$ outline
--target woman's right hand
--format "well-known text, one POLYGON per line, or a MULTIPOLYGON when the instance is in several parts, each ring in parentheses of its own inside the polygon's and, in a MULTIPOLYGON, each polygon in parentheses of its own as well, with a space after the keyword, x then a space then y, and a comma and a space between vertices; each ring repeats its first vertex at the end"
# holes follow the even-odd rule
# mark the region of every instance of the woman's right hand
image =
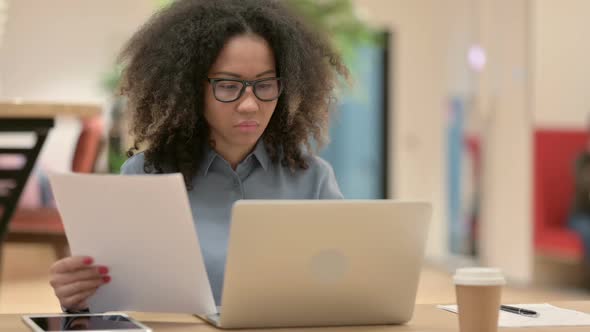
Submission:
POLYGON ((111 279, 108 275, 108 267, 93 265, 94 261, 91 257, 74 256, 62 259, 54 263, 50 269, 50 283, 62 307, 69 310, 76 311, 83 310, 88 308, 87 300, 92 296, 101 285, 109 283, 111 279))

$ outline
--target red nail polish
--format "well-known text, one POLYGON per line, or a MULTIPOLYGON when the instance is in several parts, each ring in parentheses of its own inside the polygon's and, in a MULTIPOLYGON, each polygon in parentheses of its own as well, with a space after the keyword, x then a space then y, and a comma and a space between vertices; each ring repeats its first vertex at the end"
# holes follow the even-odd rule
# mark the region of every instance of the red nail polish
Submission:
POLYGON ((110 276, 107 276, 103 277, 103 282, 105 283, 109 283, 111 281, 111 277, 110 276))
POLYGON ((100 274, 104 275, 108 273, 109 271, 110 270, 106 267, 99 267, 99 269, 98 270, 100 274))
POLYGON ((93 263, 93 259, 89 257, 87 259, 86 257, 83 261, 84 264, 87 265, 91 265, 93 263))

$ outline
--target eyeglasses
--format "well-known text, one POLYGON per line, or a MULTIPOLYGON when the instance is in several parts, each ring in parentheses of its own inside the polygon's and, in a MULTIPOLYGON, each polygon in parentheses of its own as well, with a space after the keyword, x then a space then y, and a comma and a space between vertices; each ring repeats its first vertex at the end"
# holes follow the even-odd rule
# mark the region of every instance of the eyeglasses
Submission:
POLYGON ((273 77, 250 81, 235 79, 208 78, 209 83, 212 84, 214 96, 219 102, 229 103, 238 100, 244 93, 248 86, 252 86, 254 94, 260 101, 272 101, 278 99, 282 92, 282 79, 278 77, 273 77))

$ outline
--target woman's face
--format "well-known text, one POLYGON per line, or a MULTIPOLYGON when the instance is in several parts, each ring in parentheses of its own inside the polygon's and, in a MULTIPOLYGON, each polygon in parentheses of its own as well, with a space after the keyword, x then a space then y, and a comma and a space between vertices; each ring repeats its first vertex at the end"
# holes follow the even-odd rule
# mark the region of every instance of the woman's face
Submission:
MULTIPOLYGON (((265 130, 277 105, 277 100, 269 101, 262 101, 255 96, 252 86, 248 86, 239 99, 231 102, 221 102, 214 95, 213 83, 206 83, 205 92, 205 110, 204 115, 209 125, 211 132, 211 138, 215 143, 216 149, 250 148, 254 146, 265 130)), ((233 37, 227 42, 209 71, 208 78, 213 79, 235 79, 252 81, 267 78, 277 77, 275 59, 271 48, 264 39, 256 35, 249 34, 233 37)), ((217 97, 226 98, 232 95, 237 95, 242 85, 238 82, 227 81, 217 83, 217 97)), ((273 89, 272 81, 258 83, 258 95, 263 97, 273 89)))

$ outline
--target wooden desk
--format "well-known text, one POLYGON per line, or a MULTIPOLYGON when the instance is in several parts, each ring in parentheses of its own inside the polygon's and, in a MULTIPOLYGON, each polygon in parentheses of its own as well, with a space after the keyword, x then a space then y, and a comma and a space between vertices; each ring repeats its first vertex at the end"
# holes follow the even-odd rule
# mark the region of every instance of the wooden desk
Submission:
POLYGON ((25 148, 0 147, 0 155, 21 155, 26 159, 23 167, 16 169, 0 169, 0 181, 9 182, 8 189, 4 188, 5 193, 0 194, 0 239, 3 239, 21 194, 50 130, 54 125, 54 118, 58 116, 91 117, 101 114, 101 107, 97 105, 79 104, 33 103, 24 103, 4 102, 0 101, 0 132, 21 133, 33 133, 37 137, 34 146, 25 148))
MULTIPOLYGON (((346 327, 314 328, 268 329, 259 330, 265 332, 287 332, 294 331, 317 332, 390 332, 458 332, 458 322, 455 314, 436 309, 434 305, 417 305, 413 320, 406 325, 394 326, 368 326, 346 327)), ((134 313, 130 315, 143 322, 155 331, 172 332, 195 332, 222 331, 215 328, 195 317, 190 315, 177 315, 134 313)), ((30 330, 21 320, 20 315, 0 315, 0 331, 25 332, 30 330)), ((590 313, 590 301, 588 302, 559 302, 551 303, 557 306, 590 313)), ((542 328, 526 329, 527 331, 546 332, 588 331, 588 327, 550 327, 542 328)), ((498 331, 524 332, 523 328, 502 328, 498 331)))
POLYGON ((24 103, 4 102, 0 101, 0 120, 19 118, 25 118, 44 119, 48 118, 52 119, 58 116, 89 117, 99 115, 101 114, 101 108, 99 105, 91 104, 69 104, 47 103, 24 103))

